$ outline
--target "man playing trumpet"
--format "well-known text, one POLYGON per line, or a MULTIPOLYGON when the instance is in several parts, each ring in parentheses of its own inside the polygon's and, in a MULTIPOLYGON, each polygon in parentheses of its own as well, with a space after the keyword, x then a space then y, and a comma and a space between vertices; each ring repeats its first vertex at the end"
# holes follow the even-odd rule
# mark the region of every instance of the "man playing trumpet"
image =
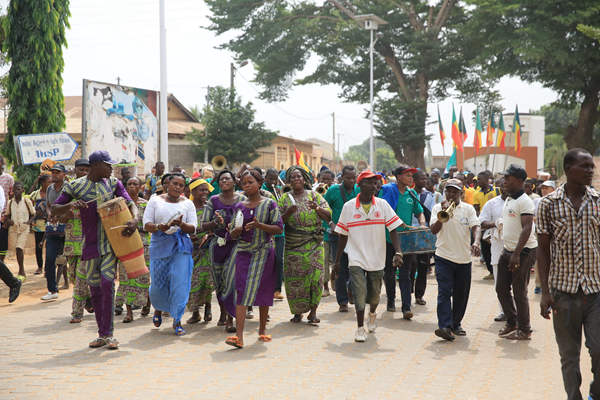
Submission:
POLYGON ((465 336, 467 332, 460 326, 466 310, 470 290, 471 278, 471 255, 480 256, 480 226, 475 210, 472 205, 461 202, 463 187, 461 180, 452 178, 447 181, 445 187, 445 196, 447 201, 435 205, 432 210, 430 224, 431 232, 437 236, 435 256, 435 266, 438 289, 437 307, 438 327, 435 331, 436 336, 452 342, 456 336, 465 336), (471 234, 475 239, 471 246, 471 234))

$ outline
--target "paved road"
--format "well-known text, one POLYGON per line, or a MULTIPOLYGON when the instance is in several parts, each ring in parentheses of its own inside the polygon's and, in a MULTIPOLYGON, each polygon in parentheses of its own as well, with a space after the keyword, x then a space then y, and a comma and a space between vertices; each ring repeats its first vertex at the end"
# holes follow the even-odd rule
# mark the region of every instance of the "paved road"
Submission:
MULTIPOLYGON (((242 350, 233 349, 223 343, 226 335, 214 322, 186 327, 189 335, 179 338, 174 336, 168 319, 159 330, 152 326, 150 317, 140 318, 137 310, 134 323, 123 324, 120 316, 115 319, 115 335, 121 342, 121 350, 89 349, 86 344, 97 335, 94 315, 86 315, 81 325, 68 324, 71 303, 70 292, 61 292, 59 301, 43 304, 37 299, 45 292, 42 278, 30 275, 21 298, 14 305, 0 304, 0 341, 0 399, 53 399, 88 398, 168 399, 203 398, 244 399, 372 399, 379 398, 430 399, 564 399, 558 354, 551 325, 538 315, 537 296, 531 295, 534 335, 530 342, 512 342, 496 337, 501 324, 492 322, 498 308, 491 282, 481 280, 485 270, 476 264, 468 310, 463 325, 469 335, 452 343, 440 341, 432 334, 436 326, 435 303, 437 288, 434 277, 429 278, 425 306, 414 306, 414 321, 402 321, 400 313, 392 314, 379 307, 379 329, 363 344, 353 343, 355 325, 353 313, 339 314, 333 297, 324 298, 320 310, 321 325, 317 327, 289 323, 289 311, 285 302, 277 302, 271 313, 270 331, 274 341, 265 345, 257 341, 257 320, 249 321, 246 330, 246 347, 242 350)), ((591 379, 588 353, 582 356, 584 396, 591 379)), ((2 286, 0 294, 4 300, 7 291, 2 286)))

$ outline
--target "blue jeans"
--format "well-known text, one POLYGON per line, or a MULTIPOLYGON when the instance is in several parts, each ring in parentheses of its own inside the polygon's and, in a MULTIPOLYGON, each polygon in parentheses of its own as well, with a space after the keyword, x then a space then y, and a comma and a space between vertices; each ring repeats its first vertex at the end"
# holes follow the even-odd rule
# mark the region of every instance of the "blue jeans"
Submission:
POLYGON ((411 272, 417 261, 416 255, 412 254, 407 254, 403 256, 403 264, 399 267, 394 267, 392 261, 396 251, 391 243, 386 243, 386 255, 384 279, 386 289, 387 303, 388 307, 395 306, 396 288, 395 290, 396 276, 396 270, 398 270, 398 283, 401 294, 402 305, 401 312, 411 311, 411 299, 412 285, 411 272))
MULTIPOLYGON (((338 305, 347 305, 349 301, 348 294, 348 287, 350 283, 350 275, 348 265, 348 257, 346 253, 342 253, 339 272, 336 278, 335 284, 336 298, 338 305)), ((329 239, 330 256, 335 261, 336 254, 337 252, 338 236, 330 234, 329 239)))
POLYGON ((460 327, 466 310, 470 290, 471 280, 471 263, 463 264, 458 264, 437 256, 435 256, 435 269, 438 286, 437 311, 438 323, 439 328, 447 328, 456 329, 460 327))
POLYGON ((280 237, 274 237, 275 251, 275 268, 277 276, 277 280, 275 286, 275 291, 281 292, 283 280, 283 263, 284 257, 285 239, 284 235, 280 237))
POLYGON ((48 292, 57 293, 58 291, 56 280, 56 258, 63 253, 65 237, 60 235, 46 235, 46 249, 45 272, 45 276, 47 280, 47 286, 48 292))

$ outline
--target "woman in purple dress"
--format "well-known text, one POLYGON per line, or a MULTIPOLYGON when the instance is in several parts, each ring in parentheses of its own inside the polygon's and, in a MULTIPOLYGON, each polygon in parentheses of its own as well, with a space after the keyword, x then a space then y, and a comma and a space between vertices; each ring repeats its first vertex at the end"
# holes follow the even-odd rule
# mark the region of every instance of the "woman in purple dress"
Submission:
POLYGON ((243 221, 240 225, 241 219, 234 216, 234 221, 229 228, 231 238, 237 240, 237 244, 233 251, 225 269, 225 286, 222 299, 228 313, 236 317, 236 336, 227 337, 226 343, 238 348, 243 348, 243 333, 247 310, 248 306, 258 306, 260 311, 259 341, 270 342, 271 336, 266 334, 266 328, 269 306, 273 306, 273 294, 277 276, 275 268, 275 251, 272 236, 282 233, 283 224, 277 204, 274 200, 261 195, 260 190, 263 180, 262 175, 254 169, 247 169, 240 177, 242 188, 248 199, 236 205, 236 214, 240 213, 243 217, 243 221))
POLYGON ((229 236, 226 228, 231 221, 237 204, 246 199, 245 196, 234 191, 235 182, 233 173, 228 170, 221 170, 215 178, 222 192, 213 196, 207 201, 202 221, 198 230, 199 232, 212 231, 214 235, 211 240, 209 246, 209 251, 211 263, 211 272, 216 293, 220 308, 220 316, 217 325, 221 326, 225 325, 227 332, 231 333, 235 332, 232 316, 228 316, 222 302, 224 284, 224 268, 237 242, 229 236))

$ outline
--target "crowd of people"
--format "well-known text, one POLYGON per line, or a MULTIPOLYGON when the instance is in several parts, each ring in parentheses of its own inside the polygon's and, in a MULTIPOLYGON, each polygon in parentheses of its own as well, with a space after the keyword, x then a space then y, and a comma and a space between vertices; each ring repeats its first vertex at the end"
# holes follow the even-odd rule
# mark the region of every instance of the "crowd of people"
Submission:
POLYGON ((532 336, 528 292, 530 276, 535 275, 535 294, 540 294, 541 315, 548 319, 552 315, 568 398, 581 398, 579 363, 582 327, 592 359, 593 381, 589 390, 594 399, 600 397, 600 308, 600 196, 591 186, 595 166, 591 155, 583 149, 571 149, 564 158, 566 183, 557 186, 556 177, 529 178, 524 168, 512 164, 503 173, 434 170, 427 172, 401 164, 391 174, 360 171, 348 164, 338 174, 324 167, 314 178, 311 171, 296 165, 282 171, 244 166, 235 170, 206 168, 189 177, 179 167, 168 173, 159 161, 144 181, 125 170, 119 179, 113 175, 113 161, 107 151, 97 151, 75 162, 73 179, 66 179, 67 168, 58 162, 38 178, 29 195, 22 184, 0 168, 0 205, 3 210, 0 234, 0 277, 10 287, 9 302, 16 300, 24 277, 24 248, 30 231, 34 231, 37 274, 45 272, 48 292, 41 300, 48 301, 58 298, 60 277, 65 280, 62 289, 74 284, 71 323, 81 323, 85 311, 95 314, 99 335, 88 346, 118 348, 112 319, 125 311, 124 324, 133 321, 137 308, 144 317, 154 308, 152 324, 159 328, 165 316, 171 316, 174 335, 186 334, 182 321, 186 306, 191 315, 186 324, 212 321, 211 298, 215 293, 220 310, 216 324, 232 335, 225 338, 227 345, 244 348, 244 320, 254 317, 253 306, 259 309, 259 341, 268 342, 269 307, 276 301, 287 300, 292 323, 320 324, 318 310, 321 299, 334 292, 341 314, 354 304, 357 324, 354 341, 363 342, 376 331, 381 288, 385 286, 388 312, 396 312, 396 282, 399 290, 402 318, 413 319, 412 305, 426 305, 427 276, 434 267, 437 284, 437 328, 433 334, 449 342, 468 334, 462 325, 468 306, 473 257, 478 257, 490 272, 484 279, 494 280, 499 312, 494 320, 506 323, 497 335, 508 340, 530 340, 532 336), (116 257, 98 215, 98 205, 118 197, 125 200, 132 217, 121 228, 124 238, 140 232, 149 273, 130 278, 116 257), (417 228, 429 230, 436 238, 435 247, 427 252, 403 252, 401 237, 417 228), (19 272, 15 277, 3 262, 7 249, 15 249, 19 272), (369 311, 364 328, 366 307, 369 311))

